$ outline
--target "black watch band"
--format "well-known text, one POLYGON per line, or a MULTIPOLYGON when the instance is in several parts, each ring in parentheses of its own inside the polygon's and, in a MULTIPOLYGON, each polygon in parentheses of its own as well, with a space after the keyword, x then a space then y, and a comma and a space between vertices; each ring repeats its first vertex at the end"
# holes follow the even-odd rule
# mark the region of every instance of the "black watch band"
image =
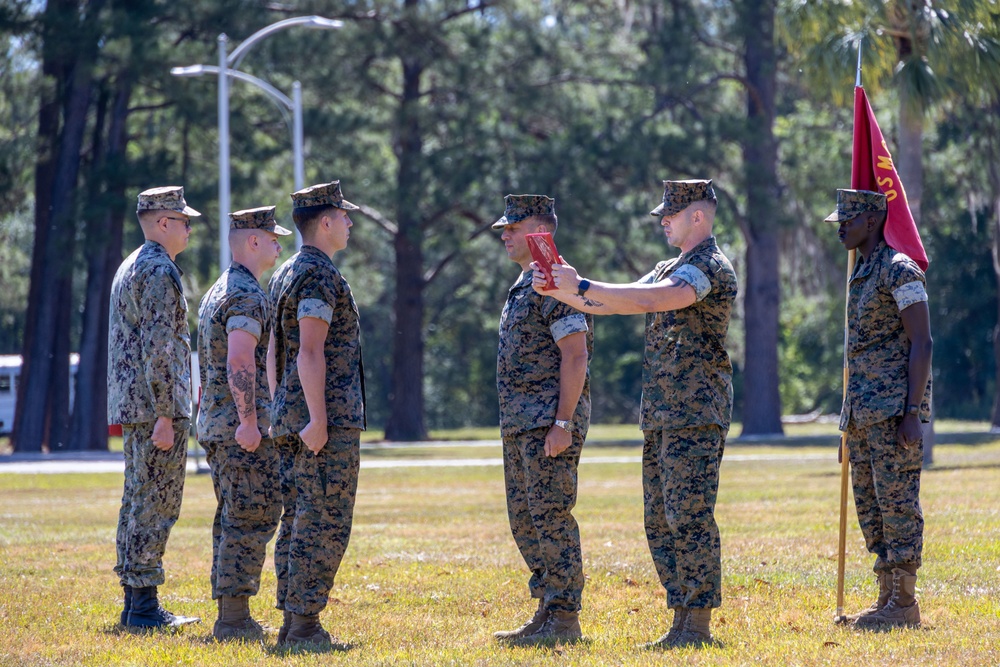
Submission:
POLYGON ((577 294, 578 296, 583 297, 586 291, 590 288, 591 284, 589 280, 585 279, 581 279, 578 285, 578 289, 577 294))
POLYGON ((913 415, 919 415, 920 409, 920 405, 911 404, 906 407, 906 414, 913 415))

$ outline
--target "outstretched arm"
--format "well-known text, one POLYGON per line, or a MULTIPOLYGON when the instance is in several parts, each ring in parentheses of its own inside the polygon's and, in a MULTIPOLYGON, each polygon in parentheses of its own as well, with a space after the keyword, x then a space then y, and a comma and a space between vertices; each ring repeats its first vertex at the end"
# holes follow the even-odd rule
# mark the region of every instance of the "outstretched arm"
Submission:
POLYGON ((546 282, 545 275, 533 265, 533 287, 540 294, 552 297, 584 312, 602 315, 617 314, 638 314, 682 309, 694 304, 697 298, 694 288, 685 282, 670 278, 656 283, 640 283, 618 284, 590 281, 590 286, 582 296, 578 294, 581 279, 574 267, 566 263, 553 265, 552 274, 558 289, 553 291, 541 290, 546 282))

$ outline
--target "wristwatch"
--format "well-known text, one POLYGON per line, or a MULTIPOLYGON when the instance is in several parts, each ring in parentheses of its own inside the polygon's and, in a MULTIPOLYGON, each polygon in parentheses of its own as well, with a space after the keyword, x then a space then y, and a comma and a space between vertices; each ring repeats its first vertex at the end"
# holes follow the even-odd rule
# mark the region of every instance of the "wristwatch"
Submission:
POLYGON ((581 279, 578 285, 578 289, 577 294, 578 296, 583 297, 586 291, 590 288, 591 284, 589 280, 585 279, 581 279))
POLYGON ((913 404, 909 404, 906 409, 906 414, 911 415, 919 415, 920 410, 920 406, 913 404))
POLYGON ((574 427, 571 421, 566 420, 562 420, 556 419, 554 422, 555 426, 560 428, 569 433, 574 433, 574 427))

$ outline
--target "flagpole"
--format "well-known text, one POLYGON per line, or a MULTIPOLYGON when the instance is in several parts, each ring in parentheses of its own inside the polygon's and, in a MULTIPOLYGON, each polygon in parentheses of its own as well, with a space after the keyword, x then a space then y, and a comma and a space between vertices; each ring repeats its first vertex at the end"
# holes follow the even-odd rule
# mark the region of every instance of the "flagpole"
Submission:
MULTIPOLYGON (((844 597, 846 558, 847 502, 849 471, 849 454, 847 445, 846 430, 841 435, 841 440, 838 452, 838 461, 841 465, 840 504, 837 574, 837 608, 835 618, 835 623, 846 623, 848 620, 844 613, 844 597)), ((850 278, 854 268, 856 255, 856 249, 851 249, 848 254, 845 300, 844 352, 843 365, 843 401, 841 405, 846 404, 847 390, 849 378, 848 356, 849 342, 849 327, 848 306, 850 295, 850 278)))
POLYGON ((862 84, 861 73, 862 75, 862 54, 863 36, 859 40, 856 79, 855 86, 859 88, 862 84))
MULTIPOLYGON (((848 620, 844 613, 844 593, 846 561, 847 498, 849 473, 849 453, 847 444, 846 431, 841 434, 840 446, 838 450, 838 460, 841 465, 840 507, 838 547, 837 596, 837 608, 834 623, 846 623, 848 620)), ((856 260, 856 248, 848 252, 847 273, 845 295, 845 312, 843 366, 843 398, 842 405, 846 403, 849 374, 848 354, 849 346, 849 316, 850 280, 856 260)), ((862 87, 862 54, 863 36, 859 41, 855 87, 862 87)))

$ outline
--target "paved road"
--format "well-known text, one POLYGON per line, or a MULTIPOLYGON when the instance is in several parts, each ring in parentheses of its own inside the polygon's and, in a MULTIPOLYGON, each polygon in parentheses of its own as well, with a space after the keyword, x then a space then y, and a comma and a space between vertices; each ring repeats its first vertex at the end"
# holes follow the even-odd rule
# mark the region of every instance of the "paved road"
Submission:
MULTIPOLYGON (((51 455, 13 455, 0 457, 0 474, 120 473, 124 471, 124 461, 121 453, 89 452, 87 453, 51 455)), ((456 458, 434 459, 412 458, 384 458, 366 459, 362 456, 361 468, 369 469, 424 467, 433 468, 449 467, 502 466, 502 458, 456 458)), ((787 462, 830 460, 836 462, 836 453, 803 453, 792 450, 785 454, 728 454, 723 459, 724 463, 766 461, 787 462)), ((422 443, 418 446, 411 443, 383 444, 362 447, 362 449, 375 449, 443 447, 500 447, 499 441, 478 441, 473 443, 442 442, 438 443, 422 443)), ((585 456, 581 458, 581 464, 636 464, 641 462, 641 456, 585 456)), ((188 459, 188 471, 195 472, 199 463, 203 471, 206 467, 203 456, 196 460, 193 454, 188 459)))

